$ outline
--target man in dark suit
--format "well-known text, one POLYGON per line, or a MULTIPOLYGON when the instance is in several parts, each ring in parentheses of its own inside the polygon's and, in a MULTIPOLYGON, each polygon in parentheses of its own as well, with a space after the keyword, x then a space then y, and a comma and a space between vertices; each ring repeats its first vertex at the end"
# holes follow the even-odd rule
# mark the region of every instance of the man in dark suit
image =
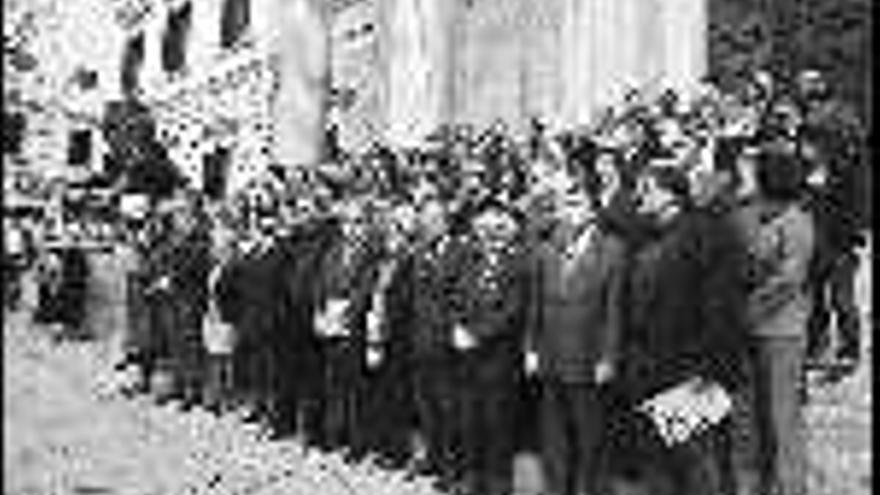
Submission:
POLYGON ((332 225, 320 218, 302 218, 277 240, 281 256, 280 267, 276 275, 281 287, 279 295, 277 335, 273 347, 278 365, 278 415, 275 427, 278 434, 298 433, 304 436, 307 444, 318 440, 317 421, 321 375, 320 344, 312 325, 315 306, 312 296, 313 285, 320 268, 319 259, 326 251, 333 236, 332 225))
POLYGON ((383 235, 384 244, 372 286, 366 327, 367 349, 365 383, 368 393, 365 397, 363 423, 370 449, 378 455, 377 460, 378 465, 394 468, 405 468, 410 457, 414 418, 411 381, 411 348, 409 339, 412 326, 414 322, 410 303, 409 282, 412 272, 411 246, 401 221, 393 213, 386 211, 384 216, 383 235))
POLYGON ((275 391, 274 381, 277 376, 274 342, 277 322, 276 299, 279 293, 279 260, 278 251, 269 232, 273 227, 270 217, 265 216, 263 221, 265 231, 254 229, 244 234, 241 240, 241 259, 231 268, 230 285, 239 309, 234 324, 240 335, 234 351, 235 382, 248 408, 246 420, 269 420, 271 416, 273 395, 275 391))
POLYGON ((571 495, 577 493, 596 493, 600 466, 604 413, 599 389, 610 380, 614 372, 620 334, 622 274, 624 259, 624 247, 620 239, 601 228, 594 216, 590 198, 572 181, 571 189, 557 205, 556 224, 549 238, 535 248, 533 268, 534 279, 527 342, 532 351, 527 355, 526 366, 530 372, 537 372, 542 388, 541 424, 542 455, 548 494, 571 495))
POLYGON ((447 207, 436 198, 425 201, 419 212, 419 236, 410 260, 411 270, 409 295, 413 324, 409 337, 410 341, 412 373, 418 428, 426 447, 426 457, 419 469, 425 473, 438 475, 441 484, 448 486, 461 475, 460 456, 456 449, 456 412, 455 351, 452 344, 453 302, 450 296, 454 288, 455 273, 458 262, 455 241, 449 234, 447 207))
POLYGON ((479 206, 469 224, 468 239, 462 250, 462 269, 456 281, 452 343, 458 353, 455 358, 459 374, 458 395, 461 424, 460 429, 466 474, 465 489, 473 493, 496 495, 509 493, 512 485, 512 464, 514 444, 514 411, 517 373, 520 369, 523 330, 527 305, 527 267, 518 235, 519 225, 513 213, 500 203, 490 202, 479 206))
POLYGON ((362 204, 349 200, 342 208, 339 232, 335 241, 321 256, 319 273, 314 293, 317 306, 316 328, 324 354, 324 405, 323 410, 326 447, 333 449, 344 449, 349 459, 356 460, 365 454, 365 445, 360 419, 366 348, 365 323, 366 312, 375 278, 376 259, 378 254, 376 240, 362 213, 362 204))

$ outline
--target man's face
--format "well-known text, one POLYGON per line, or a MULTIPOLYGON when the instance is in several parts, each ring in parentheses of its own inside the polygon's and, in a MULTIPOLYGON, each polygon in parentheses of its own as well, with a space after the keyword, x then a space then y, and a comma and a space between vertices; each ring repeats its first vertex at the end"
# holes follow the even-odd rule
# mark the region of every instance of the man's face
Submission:
POLYGON ((480 242, 485 246, 490 248, 507 245, 514 238, 516 231, 516 224, 514 219, 505 212, 492 209, 485 212, 475 219, 474 224, 474 229, 480 242))
POLYGON ((570 179, 565 188, 557 198, 556 213, 557 220, 564 224, 576 227, 584 225, 592 219, 594 213, 592 207, 590 199, 587 193, 577 185, 576 181, 570 179))
POLYGON ((660 213, 666 208, 674 203, 675 199, 674 195, 659 185, 656 178, 650 175, 646 175, 639 179, 637 185, 637 211, 642 214, 649 215, 655 215, 660 213))
POLYGON ((186 208, 182 208, 173 215, 173 220, 175 229, 184 234, 187 234, 193 231, 196 225, 195 215, 186 208))
POLYGON ((445 210, 442 204, 437 200, 431 200, 422 205, 419 217, 419 226, 421 231, 430 239, 438 238, 446 232, 447 226, 445 210))
POLYGON ((818 99, 824 96, 827 90, 827 85, 821 73, 817 71, 804 71, 798 78, 797 84, 799 93, 803 99, 808 100, 818 99))
POLYGON ((695 204, 703 206, 711 203, 721 196, 730 184, 732 179, 729 173, 715 170, 707 167, 694 167, 689 170, 687 175, 688 179, 690 192, 695 204))

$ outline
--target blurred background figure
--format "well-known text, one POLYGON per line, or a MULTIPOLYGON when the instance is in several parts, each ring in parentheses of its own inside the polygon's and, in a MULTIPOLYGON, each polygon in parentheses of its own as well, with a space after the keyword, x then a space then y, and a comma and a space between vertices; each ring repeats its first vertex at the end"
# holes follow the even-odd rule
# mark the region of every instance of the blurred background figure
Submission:
POLYGON ((811 366, 827 364, 829 358, 834 360, 841 370, 841 377, 855 369, 861 357, 862 330, 855 295, 855 280, 859 262, 858 250, 865 247, 869 228, 869 165, 866 161, 867 142, 864 131, 853 110, 836 97, 824 75, 817 70, 805 70, 797 79, 797 95, 803 117, 799 145, 805 167, 803 172, 810 205, 817 227, 817 253, 813 262, 811 278, 813 306, 809 324, 808 354, 811 366), (835 342, 831 337, 836 333, 835 342))

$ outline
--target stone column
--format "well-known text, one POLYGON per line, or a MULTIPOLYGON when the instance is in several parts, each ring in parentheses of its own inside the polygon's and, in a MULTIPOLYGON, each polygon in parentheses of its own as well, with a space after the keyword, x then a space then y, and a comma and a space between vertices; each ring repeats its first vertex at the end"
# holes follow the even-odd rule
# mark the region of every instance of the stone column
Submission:
POLYGON ((220 12, 222 1, 194 1, 193 8, 191 32, 187 40, 187 48, 190 69, 197 76, 203 71, 209 70, 216 60, 216 56, 219 52, 219 34, 220 12))
POLYGON ((385 111, 385 137, 389 143, 399 146, 413 146, 418 144, 448 118, 451 111, 450 65, 448 61, 451 50, 448 35, 452 9, 450 0, 385 0, 380 5, 381 27, 383 31, 380 38, 384 86, 382 93, 383 107, 385 111))
POLYGON ((668 87, 686 91, 706 74, 708 62, 707 46, 708 28, 708 16, 706 0, 662 0, 662 12, 664 59, 663 73, 668 87))
POLYGON ((316 163, 321 158, 328 71, 329 37, 324 1, 316 0, 276 0, 275 13, 278 28, 274 31, 273 50, 277 57, 277 81, 274 110, 274 127, 276 139, 276 161, 285 166, 298 166, 316 163))
POLYGON ((143 25, 144 41, 144 59, 139 78, 139 84, 146 94, 148 99, 154 96, 165 80, 165 74, 162 65, 162 41, 167 19, 167 11, 163 8, 157 8, 155 13, 143 25))
POLYGON ((639 37, 640 63, 642 67, 642 76, 644 80, 655 86, 662 85, 662 77, 664 61, 664 43, 663 6, 666 0, 641 0, 641 6, 636 30, 640 33, 639 37))
POLYGON ((564 126, 591 124, 603 107, 619 104, 628 89, 635 88, 652 90, 658 83, 676 88, 688 88, 706 73, 707 61, 707 11, 706 0, 560 0, 564 2, 560 39, 560 98, 559 113, 564 126))

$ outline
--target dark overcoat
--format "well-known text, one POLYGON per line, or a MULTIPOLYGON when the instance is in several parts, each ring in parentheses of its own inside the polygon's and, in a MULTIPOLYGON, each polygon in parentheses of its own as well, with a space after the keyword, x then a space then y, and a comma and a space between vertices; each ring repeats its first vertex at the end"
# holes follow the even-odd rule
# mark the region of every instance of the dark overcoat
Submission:
POLYGON ((742 378, 742 353, 748 341, 746 331, 746 305, 745 250, 742 239, 731 222, 718 212, 704 211, 684 212, 656 238, 645 246, 636 254, 630 280, 630 297, 626 307, 630 315, 625 336, 624 379, 630 399, 638 400, 697 375, 731 388, 740 385, 742 378))

